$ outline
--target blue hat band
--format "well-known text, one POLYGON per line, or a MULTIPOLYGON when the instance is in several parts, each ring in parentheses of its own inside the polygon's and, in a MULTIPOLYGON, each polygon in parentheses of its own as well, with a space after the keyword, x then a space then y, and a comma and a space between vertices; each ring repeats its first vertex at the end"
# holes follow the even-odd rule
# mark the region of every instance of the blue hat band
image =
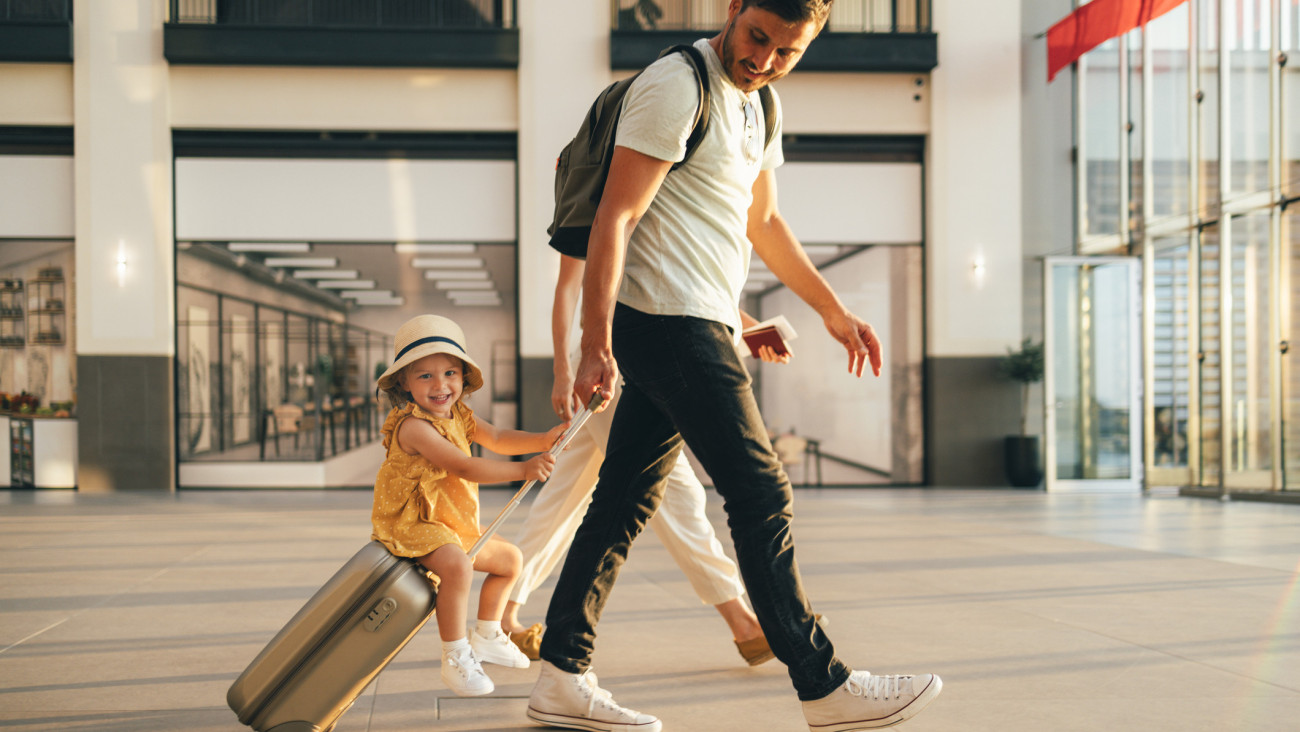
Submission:
POLYGON ((416 340, 404 347, 397 355, 394 360, 395 363, 411 350, 423 344, 441 342, 447 343, 464 353, 466 353, 464 348, 457 342, 449 338, 438 336, 432 336, 416 340))

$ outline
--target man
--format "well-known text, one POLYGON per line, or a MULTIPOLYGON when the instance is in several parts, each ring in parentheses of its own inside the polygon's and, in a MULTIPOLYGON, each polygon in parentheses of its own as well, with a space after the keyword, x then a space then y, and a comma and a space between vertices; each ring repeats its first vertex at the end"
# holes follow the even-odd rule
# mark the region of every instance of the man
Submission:
MULTIPOLYGON (((536 660, 543 626, 524 627, 517 615, 533 591, 545 580, 571 543, 594 491, 617 400, 617 393, 613 402, 589 420, 557 460, 554 472, 536 496, 515 542, 523 554, 523 566, 505 609, 502 625, 529 658, 536 660)), ((705 513, 706 493, 683 452, 669 474, 662 504, 650 525, 703 602, 714 606, 732 631, 738 652, 750 666, 774 659, 758 621, 744 600, 745 589, 736 565, 724 552, 705 513)), ((563 255, 553 303, 552 332, 555 357, 552 401, 555 412, 563 420, 571 419, 579 403, 574 392, 574 377, 570 355, 573 324, 583 278, 584 262, 563 255)), ((788 363, 789 356, 778 356, 767 346, 761 358, 772 363, 788 363)))
POLYGON ((847 348, 849 371, 860 376, 867 362, 878 376, 882 350, 872 327, 847 310, 810 261, 778 212, 774 169, 783 162, 779 130, 764 150, 762 108, 756 91, 789 73, 826 22, 831 0, 730 0, 726 23, 717 37, 697 42, 710 68, 712 100, 709 132, 688 163, 668 176, 672 162, 682 159, 698 96, 690 67, 676 54, 654 63, 640 76, 626 97, 608 181, 592 227, 584 285, 582 355, 574 387, 580 399, 598 389, 610 395, 621 372, 625 384, 592 504, 573 542, 552 598, 541 648, 542 670, 527 710, 533 720, 562 727, 623 732, 659 732, 660 720, 619 706, 590 674, 596 623, 630 545, 661 500, 665 476, 686 440, 723 497, 739 565, 753 606, 772 651, 787 667, 812 732, 845 732, 893 725, 912 717, 937 696, 942 686, 937 675, 879 676, 852 670, 837 659, 803 592, 791 535, 792 491, 759 415, 749 376, 733 345, 741 287, 747 274, 751 246, 778 277, 821 315, 828 333, 847 348))

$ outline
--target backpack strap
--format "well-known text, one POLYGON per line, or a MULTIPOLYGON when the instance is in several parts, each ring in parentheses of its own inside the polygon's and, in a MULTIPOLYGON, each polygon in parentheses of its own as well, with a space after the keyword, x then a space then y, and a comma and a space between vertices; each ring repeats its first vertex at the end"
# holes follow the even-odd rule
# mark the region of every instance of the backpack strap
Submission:
POLYGON ((759 89, 760 101, 764 116, 765 134, 765 142, 764 151, 771 142, 775 131, 776 123, 776 106, 772 91, 770 87, 766 85, 759 89))
POLYGON ((690 63, 696 75, 700 91, 700 102, 693 124, 692 131, 687 140, 685 154, 682 160, 673 164, 671 170, 675 170, 686 163, 692 156, 703 140, 709 123, 711 105, 710 82, 707 64, 703 54, 692 45, 680 44, 666 49, 660 53, 659 58, 675 53, 682 53, 690 63))

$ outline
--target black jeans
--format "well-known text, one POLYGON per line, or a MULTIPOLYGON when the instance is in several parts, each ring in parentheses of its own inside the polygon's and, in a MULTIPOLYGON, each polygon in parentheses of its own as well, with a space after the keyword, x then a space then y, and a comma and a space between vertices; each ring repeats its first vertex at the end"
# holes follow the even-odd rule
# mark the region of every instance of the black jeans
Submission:
POLYGON ((733 345, 730 329, 719 323, 692 317, 650 315, 619 304, 614 314, 613 349, 625 383, 612 424, 606 456, 592 501, 570 548, 548 610, 540 657, 570 674, 588 669, 594 648, 595 628, 631 544, 660 505, 667 477, 686 440, 723 498, 740 570, 756 614, 775 656, 786 664, 800 700, 822 699, 845 682, 850 670, 835 657, 832 644, 816 622, 801 584, 791 531, 793 491, 770 442, 753 394, 750 376, 733 345))

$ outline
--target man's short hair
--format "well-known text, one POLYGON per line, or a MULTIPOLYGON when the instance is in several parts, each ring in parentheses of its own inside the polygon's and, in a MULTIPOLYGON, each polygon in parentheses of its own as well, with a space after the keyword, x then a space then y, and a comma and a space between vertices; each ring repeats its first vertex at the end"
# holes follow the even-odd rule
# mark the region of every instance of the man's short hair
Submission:
POLYGON ((750 7, 755 7, 772 12, 786 21, 793 23, 811 21, 816 22, 819 28, 824 26, 828 18, 833 0, 743 0, 741 12, 750 7))

